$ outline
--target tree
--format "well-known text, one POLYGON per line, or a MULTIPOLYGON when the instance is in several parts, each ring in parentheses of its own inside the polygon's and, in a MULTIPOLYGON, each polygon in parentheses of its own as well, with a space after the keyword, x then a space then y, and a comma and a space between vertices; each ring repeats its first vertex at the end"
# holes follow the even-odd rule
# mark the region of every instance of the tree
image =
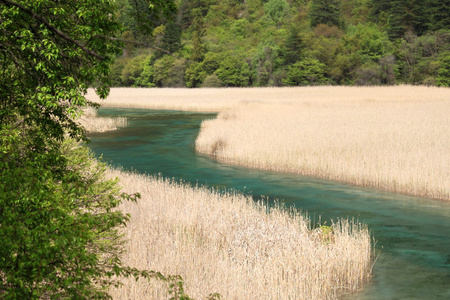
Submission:
POLYGON ((335 26, 340 27, 341 23, 340 16, 339 2, 336 0, 313 0, 310 13, 309 12, 309 17, 311 21, 311 27, 315 27, 319 24, 324 24, 330 26, 335 26))
POLYGON ((285 62, 286 65, 290 65, 296 62, 301 58, 303 54, 302 52, 305 47, 305 46, 301 37, 299 28, 293 25, 294 26, 291 26, 289 30, 289 34, 284 44, 283 50, 284 54, 285 62))
POLYGON ((394 48, 388 37, 386 33, 380 30, 375 24, 368 23, 366 24, 359 24, 356 26, 350 26, 348 30, 347 36, 343 38, 345 46, 347 49, 351 48, 351 51, 359 53, 366 61, 370 60, 375 61, 379 59, 384 56, 394 48))
POLYGON ((450 51, 446 51, 440 55, 439 62, 440 67, 439 68, 437 72, 436 83, 438 86, 449 87, 450 87, 450 51))
POLYGON ((256 50, 252 60, 252 64, 253 81, 255 86, 272 86, 277 84, 274 81, 274 73, 278 68, 282 66, 283 62, 283 53, 279 46, 277 42, 272 39, 267 39, 259 44, 255 50, 256 50))
POLYGON ((169 21, 164 32, 164 34, 162 40, 162 48, 169 51, 169 52, 173 53, 177 51, 182 47, 181 38, 182 30, 180 25, 172 21, 169 21))
MULTIPOLYGON (((204 60, 200 63, 196 62, 190 64, 186 71, 185 76, 185 80, 186 86, 190 88, 195 87, 199 87, 207 77, 212 75, 220 66, 220 63, 223 58, 220 56, 212 52, 209 52, 205 54, 204 60)), ((214 79, 218 76, 215 76, 214 79)))
POLYGON ((206 47, 202 40, 202 39, 206 34, 205 27, 204 29, 203 17, 201 14, 199 9, 195 9, 195 15, 192 26, 193 27, 192 38, 193 48, 191 58, 192 61, 197 62, 201 62, 204 58, 204 56, 206 52, 206 47))
POLYGON ((271 18, 277 25, 281 23, 281 21, 285 19, 287 14, 288 14, 290 8, 289 3, 285 0, 268 0, 264 5, 264 10, 265 14, 270 16, 271 18))
POLYGON ((326 84, 327 80, 324 75, 325 64, 322 63, 315 59, 310 58, 306 58, 302 60, 289 67, 286 78, 283 80, 283 84, 289 86, 298 86, 315 85, 326 84))
POLYGON ((161 58, 155 61, 153 65, 153 83, 158 87, 184 87, 184 79, 186 67, 186 63, 185 59, 181 58, 176 58, 170 55, 166 55, 161 58))
POLYGON ((109 80, 109 66, 113 55, 120 52, 120 42, 110 40, 104 37, 113 36, 121 29, 114 16, 114 7, 108 1, 78 1, 74 4, 58 1, 22 1, 0 0, 0 29, 3 33, 0 37, 1 57, 2 67, 0 71, 1 122, 4 117, 18 114, 24 124, 35 123, 45 131, 48 137, 61 139, 66 130, 71 136, 82 137, 82 130, 72 119, 78 112, 79 108, 93 104, 88 102, 84 96, 88 86, 93 83, 102 97, 107 96, 109 80))
POLYGON ((450 0, 430 0, 429 7, 426 11, 430 16, 429 19, 429 28, 432 30, 440 30, 444 29, 446 30, 450 30, 450 19, 448 15, 450 7, 450 0))
POLYGON ((402 2, 404 2, 400 0, 394 0, 396 1, 392 1, 388 20, 388 24, 387 31, 390 37, 393 39, 402 37, 405 33, 407 29, 404 23, 404 20, 406 16, 406 12, 402 2))
POLYGON ((142 35, 150 35, 155 27, 159 25, 162 20, 166 17, 171 16, 177 9, 177 8, 173 0, 133 0, 128 3, 133 7, 129 13, 134 21, 135 27, 136 32, 142 35))
MULTIPOLYGON (((401 38, 406 32, 411 31, 419 35, 421 35, 434 26, 433 16, 435 12, 438 12, 436 2, 440 4, 443 1, 437 0, 377 0, 371 0, 371 12, 372 20, 385 27, 391 39, 401 38)), ((444 14, 448 14, 448 7, 444 14)))
POLYGON ((215 73, 224 85, 228 87, 244 87, 249 85, 250 81, 250 69, 248 63, 236 56, 228 55, 221 61, 220 66, 215 73))
POLYGON ((116 284, 111 275, 129 275, 129 272, 140 273, 136 270, 124 268, 120 263, 121 241, 118 229, 126 223, 129 217, 118 211, 112 211, 122 200, 116 180, 105 179, 105 166, 94 161, 87 149, 78 147, 72 142, 57 142, 47 148, 47 153, 30 148, 35 140, 28 135, 33 134, 45 138, 37 128, 23 134, 24 125, 18 130, 11 130, 13 135, 2 141, 2 148, 0 173, 2 180, 0 187, 1 198, 0 207, 1 224, 0 231, 1 244, 0 251, 0 298, 11 299, 65 298, 89 299, 106 297, 108 285, 116 284))
MULTIPOLYGON (((73 144, 64 143, 67 134, 78 140, 87 140, 83 128, 75 121, 82 108, 95 105, 84 97, 88 87, 92 85, 103 99, 109 92, 109 67, 113 56, 119 53, 122 45, 115 37, 122 29, 116 18, 116 9, 112 1, 85 0, 81 1, 21 0, 0 0, 0 114, 0 298, 10 299, 67 298, 85 299, 108 298, 107 288, 116 282, 112 279, 113 275, 156 277, 165 278, 161 275, 124 267, 119 258, 121 241, 117 229, 128 221, 128 216, 113 210, 123 199, 136 199, 132 196, 120 195, 115 182, 104 178, 102 165, 92 161, 91 157, 83 150, 75 150, 73 144)), ((145 1, 150 8, 164 8, 169 1, 145 1)))

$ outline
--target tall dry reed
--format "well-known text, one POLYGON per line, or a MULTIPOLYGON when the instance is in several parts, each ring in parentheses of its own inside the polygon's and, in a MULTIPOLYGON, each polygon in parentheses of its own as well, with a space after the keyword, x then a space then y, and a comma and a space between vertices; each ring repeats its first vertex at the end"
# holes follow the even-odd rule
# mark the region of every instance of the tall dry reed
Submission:
POLYGON ((307 101, 311 102, 331 100, 339 102, 351 100, 364 101, 380 101, 384 102, 397 101, 424 101, 449 98, 450 92, 449 88, 442 88, 418 86, 358 87, 332 86, 322 86, 318 87, 295 87, 273 88, 204 88, 198 89, 176 88, 112 88, 110 94, 106 100, 101 100, 91 88, 86 96, 89 100, 100 103, 103 107, 123 107, 157 109, 211 112, 218 112, 247 103, 287 103, 307 101))
MULTIPOLYGON (((136 204, 126 203, 120 208, 131 214, 132 220, 125 230, 125 234, 128 239, 124 261, 128 265, 160 271, 166 274, 180 274, 184 278, 186 291, 189 295, 199 299, 205 298, 209 293, 218 292, 226 299, 335 299, 340 295, 358 290, 371 273, 371 243, 367 227, 349 220, 341 220, 333 224, 333 233, 320 229, 311 230, 309 222, 302 214, 277 207, 269 209, 264 203, 256 203, 250 198, 235 194, 223 194, 198 187, 192 187, 170 180, 114 171, 112 175, 118 175, 126 193, 140 192, 143 198, 136 204)), ((199 90, 113 89, 106 105, 111 106, 202 111, 217 111, 229 109, 242 103, 254 102, 267 103, 281 101, 286 93, 292 95, 298 93, 299 89, 205 89, 199 90)), ((164 299, 168 297, 166 284, 130 280, 125 280, 125 285, 111 292, 115 299, 164 299)), ((305 89, 306 93, 311 93, 311 89, 305 89)))
MULTIPOLYGON (((196 143, 196 148, 199 152, 209 154, 219 160, 255 168, 284 172, 289 172, 403 193, 445 200, 450 200, 450 89, 409 87, 417 94, 408 98, 397 94, 393 88, 391 94, 381 87, 378 94, 376 89, 362 89, 358 91, 373 91, 370 95, 363 93, 358 96, 354 96, 355 89, 347 88, 348 98, 343 98, 340 89, 336 88, 336 97, 327 93, 306 99, 293 97, 283 103, 257 103, 243 104, 221 113, 216 119, 203 122, 196 143)), ((408 91, 401 87, 398 91, 408 91)))
MULTIPOLYGON (((250 198, 233 193, 223 194, 200 187, 192 187, 171 180, 115 171, 111 171, 113 176, 119 176, 121 185, 127 193, 140 192, 143 197, 136 203, 124 203, 119 209, 131 214, 131 221, 125 229, 125 235, 128 240, 124 261, 127 265, 159 271, 165 274, 178 274, 184 278, 186 294, 197 299, 205 299, 211 292, 221 293, 223 299, 336 299, 339 295, 360 289, 363 282, 371 275, 371 241, 367 228, 352 221, 342 220, 333 224, 334 232, 330 234, 317 229, 311 231, 308 221, 302 214, 277 207, 269 209, 264 203, 256 203, 250 198)), ((112 291, 113 299, 168 299, 167 286, 161 282, 128 279, 123 286, 112 291)))
POLYGON ((202 111, 226 111, 216 121, 204 123, 197 145, 198 151, 212 155, 221 160, 250 167, 286 172, 291 172, 403 193, 446 200, 450 200, 450 113, 450 88, 415 86, 365 87, 326 87, 273 88, 181 89, 113 88, 107 101, 100 101, 90 89, 87 97, 106 106, 132 107, 202 111), (273 104, 276 106, 265 106, 256 104, 273 104))
POLYGON ((127 126, 127 118, 123 117, 112 118, 104 117, 97 117, 97 110, 91 107, 84 108, 83 115, 77 121, 85 128, 87 132, 102 132, 114 130, 118 128, 127 126))

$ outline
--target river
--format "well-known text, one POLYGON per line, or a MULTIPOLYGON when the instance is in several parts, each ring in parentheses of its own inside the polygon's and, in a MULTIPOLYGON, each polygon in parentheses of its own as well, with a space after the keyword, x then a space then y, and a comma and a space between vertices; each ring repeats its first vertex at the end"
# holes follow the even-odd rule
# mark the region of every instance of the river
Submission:
POLYGON ((226 189, 233 189, 252 196, 255 200, 265 196, 271 201, 278 199, 287 205, 306 211, 314 224, 338 218, 353 218, 368 225, 375 242, 377 257, 373 272, 373 278, 362 291, 344 298, 347 299, 450 299, 450 203, 440 201, 396 194, 295 175, 248 169, 218 162, 196 153, 194 143, 202 120, 215 117, 214 114, 134 109, 100 108, 99 116, 124 116, 128 118, 128 126, 112 132, 90 134, 90 147, 98 155, 103 155, 103 160, 114 166, 120 166, 127 170, 135 170, 142 173, 151 174, 159 173, 163 176, 179 179, 188 182, 226 189))

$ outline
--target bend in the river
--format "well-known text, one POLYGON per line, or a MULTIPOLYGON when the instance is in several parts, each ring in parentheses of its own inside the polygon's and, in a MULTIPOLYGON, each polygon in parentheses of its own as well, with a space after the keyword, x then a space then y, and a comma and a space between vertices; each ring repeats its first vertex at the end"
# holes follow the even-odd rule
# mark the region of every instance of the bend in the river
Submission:
POLYGON ((202 120, 216 116, 212 114, 193 113, 173 111, 158 111, 134 109, 110 109, 102 108, 99 116, 127 116, 129 126, 112 132, 92 134, 90 147, 107 162, 148 174, 160 173, 165 177, 172 177, 196 184, 202 184, 252 194, 255 199, 265 195, 272 201, 276 198, 281 200, 288 206, 293 206, 307 211, 310 218, 315 222, 339 218, 354 218, 363 223, 367 223, 375 241, 379 254, 374 269, 374 277, 364 290, 354 295, 350 295, 348 299, 450 299, 450 203, 389 193, 294 175, 252 170, 220 163, 195 153, 194 143, 202 120))

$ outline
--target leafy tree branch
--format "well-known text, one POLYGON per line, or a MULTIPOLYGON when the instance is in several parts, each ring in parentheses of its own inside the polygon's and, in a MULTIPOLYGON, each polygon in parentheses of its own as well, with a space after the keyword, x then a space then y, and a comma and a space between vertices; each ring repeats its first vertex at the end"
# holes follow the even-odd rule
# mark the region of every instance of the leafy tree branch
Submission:
POLYGON ((14 6, 25 12, 37 21, 43 23, 51 31, 65 40, 76 45, 77 46, 88 54, 93 56, 103 61, 105 58, 94 51, 86 47, 79 41, 72 38, 67 34, 57 28, 53 26, 42 16, 27 8, 19 3, 9 0, 0 0, 2 2, 8 5, 14 6))

